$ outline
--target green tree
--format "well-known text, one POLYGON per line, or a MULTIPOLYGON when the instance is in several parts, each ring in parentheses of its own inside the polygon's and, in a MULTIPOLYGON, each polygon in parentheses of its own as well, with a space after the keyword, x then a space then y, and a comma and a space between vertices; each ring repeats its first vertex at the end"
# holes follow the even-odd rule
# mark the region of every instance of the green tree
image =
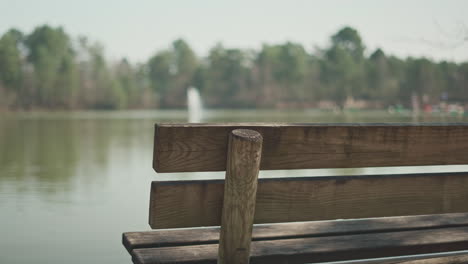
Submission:
POLYGON ((350 96, 357 97, 363 97, 366 88, 365 67, 363 54, 364 48, 360 37, 357 31, 349 27, 345 27, 331 37, 332 44, 330 48, 325 51, 322 66, 322 79, 328 87, 330 98, 336 102, 340 108, 343 108, 345 100, 350 96))
POLYGON ((275 70, 280 62, 278 58, 279 56, 279 49, 277 46, 267 45, 263 45, 255 60, 254 69, 255 82, 255 86, 259 89, 257 102, 260 107, 268 107, 270 108, 275 106, 279 100, 278 96, 280 88, 275 79, 275 70))
POLYGON ((119 83, 111 74, 104 56, 104 49, 99 43, 89 46, 90 64, 92 85, 95 92, 94 98, 95 99, 93 108, 106 109, 117 109, 122 108, 126 105, 126 100, 122 86, 119 83))
POLYGON ((76 83, 74 77, 75 66, 74 63, 74 53, 69 36, 64 31, 61 27, 53 28, 46 25, 36 28, 31 34, 26 37, 25 44, 29 51, 28 60, 34 67, 34 71, 37 89, 35 96, 37 105, 51 108, 68 106, 73 98, 76 83))
POLYGON ((262 49, 259 53, 255 61, 256 72, 259 88, 260 86, 259 101, 260 105, 271 107, 290 102, 306 100, 309 93, 308 89, 307 76, 309 72, 310 57, 305 50, 302 45, 294 43, 288 42, 281 45, 263 45, 262 49))
POLYGON ((16 101, 16 97, 21 93, 22 67, 22 55, 20 49, 23 39, 23 34, 17 30, 11 29, 3 35, 0 39, 0 103, 8 107, 13 105, 16 101))
POLYGON ((255 104, 255 91, 251 89, 251 74, 249 66, 251 62, 249 54, 238 49, 225 49, 221 44, 217 44, 214 48, 211 49, 208 58, 208 64, 206 85, 203 89, 206 93, 208 105, 209 104, 219 107, 253 107, 255 104))
POLYGON ((439 84, 438 71, 435 64, 425 58, 416 59, 410 58, 406 60, 406 70, 403 83, 400 89, 400 98, 410 107, 410 98, 414 96, 421 105, 423 96, 428 97, 431 103, 435 102, 439 99, 441 92, 439 84))
POLYGON ((367 64, 368 70, 367 69, 368 74, 367 79, 368 81, 367 90, 365 93, 365 99, 376 100, 380 100, 387 105, 391 105, 397 103, 397 98, 399 90, 399 81, 397 76, 392 71, 390 63, 388 59, 384 53, 381 49, 377 49, 374 53, 372 53, 367 64))
POLYGON ((172 58, 172 53, 168 51, 164 51, 158 53, 154 56, 148 61, 149 81, 150 79, 151 86, 155 93, 157 93, 159 97, 159 106, 164 107, 168 106, 165 99, 167 96, 172 85, 172 78, 171 67, 173 59, 172 58))
POLYGON ((160 98, 160 103, 161 107, 186 107, 186 100, 180 100, 180 98, 185 98, 186 94, 187 88, 193 84, 194 79, 193 79, 198 66, 198 61, 195 54, 188 44, 188 43, 181 39, 178 39, 172 43, 170 50, 159 52, 148 61, 150 79, 152 83, 153 88, 157 91, 160 98))
POLYGON ((453 101, 457 101, 461 100, 465 102, 466 104, 468 101, 468 62, 464 62, 459 65, 455 71, 455 73, 451 72, 452 76, 449 78, 455 78, 454 85, 450 87, 446 90, 448 90, 449 99, 453 101))
POLYGON ((0 39, 0 79, 3 85, 8 88, 13 89, 19 89, 19 85, 21 78, 21 67, 22 61, 20 47, 23 38, 22 33, 16 30, 12 29, 3 35, 0 39))
POLYGON ((363 60, 363 53, 365 48, 363 44, 362 40, 357 30, 353 28, 349 27, 344 27, 331 37, 332 45, 334 47, 338 47, 349 52, 353 56, 355 61, 363 60))
POLYGON ((278 56, 279 62, 275 70, 275 79, 280 85, 281 89, 280 91, 281 101, 286 102, 303 101, 306 97, 305 79, 308 69, 308 55, 302 45, 288 42, 279 46, 279 52, 278 56))

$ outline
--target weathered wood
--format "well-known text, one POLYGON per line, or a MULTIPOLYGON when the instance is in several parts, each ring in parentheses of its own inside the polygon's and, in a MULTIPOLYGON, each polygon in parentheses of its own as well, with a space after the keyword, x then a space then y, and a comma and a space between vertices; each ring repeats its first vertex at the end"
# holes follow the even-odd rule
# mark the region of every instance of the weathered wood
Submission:
MULTIPOLYGON (((346 260, 372 258, 451 251, 468 249, 468 227, 456 227, 431 230, 430 232, 426 230, 396 232, 338 236, 306 238, 260 241, 252 242, 251 263, 302 263, 346 260)), ((135 263, 147 264, 152 263, 216 263, 218 245, 214 244, 204 245, 142 249, 134 249, 132 255, 135 263)))
POLYGON ((255 210, 257 186, 262 149, 262 136, 256 131, 244 129, 237 129, 232 131, 229 137, 228 152, 226 170, 226 177, 224 187, 224 194, 219 245, 218 264, 249 264, 251 237, 255 210))
MULTIPOLYGON (((440 173, 434 174, 385 175, 270 179, 259 181, 254 223, 269 223, 347 218, 359 218, 406 215, 402 217, 264 225, 254 227, 251 263, 297 263, 367 259, 468 249, 468 235, 467 214, 419 216, 405 216, 411 215, 468 212, 468 173, 440 173)), ((230 132, 239 128, 257 130, 264 138, 260 169, 293 169, 468 164, 468 124, 391 124, 200 124, 156 124, 153 167, 158 172, 217 171, 230 170, 227 160, 228 147, 227 140, 230 132)), ((205 226, 219 225, 222 218, 223 198, 226 203, 239 192, 220 181, 153 182, 150 203, 150 225, 154 228, 205 226)), ((131 253, 135 263, 216 263, 220 228, 204 229, 176 230, 124 234, 123 243, 131 253)), ((444 256, 433 262, 391 262, 413 264, 449 262, 462 263, 464 257, 444 256)), ((243 230, 230 234, 238 235, 237 241, 247 241, 243 230)), ((223 219, 223 227, 245 222, 231 219, 231 223, 223 219)), ((233 245, 225 248, 233 249, 241 247, 233 245)), ((221 234, 221 244, 227 238, 221 234)))
MULTIPOLYGON (((377 218, 369 219, 321 221, 272 224, 255 225, 253 228, 252 241, 265 240, 271 240, 297 238, 331 236, 370 233, 403 231, 453 227, 468 226, 468 213, 456 213, 451 214, 412 216, 377 218)), ((165 247, 207 244, 214 244, 219 242, 219 227, 211 227, 209 228, 177 229, 139 232, 128 232, 123 234, 123 243, 129 252, 137 248, 165 247)))
POLYGON ((468 262, 468 253, 464 255, 448 256, 433 258, 424 259, 408 261, 392 262, 387 263, 390 264, 467 264, 468 262))
POLYGON ((337 261, 321 263, 322 264, 464 264, 468 263, 468 250, 464 250, 460 251, 451 251, 445 252, 424 254, 412 255, 399 256, 382 258, 377 258, 357 260, 353 260, 337 261))
POLYGON ((405 124, 249 124, 156 124, 155 131, 153 167, 157 172, 221 171, 225 171, 226 167, 227 145, 228 133, 237 128, 251 129, 261 133, 264 139, 261 169, 268 170, 289 169, 336 168, 394 166, 468 164, 468 124, 421 124, 417 125, 405 124))
MULTIPOLYGON (((468 173, 463 173, 446 173, 387 175, 345 176, 293 178, 260 179, 257 192, 256 209, 254 223, 269 223, 374 217, 451 213, 468 212, 468 173)), ((189 181, 153 182, 150 198, 150 226, 155 229, 166 228, 208 226, 215 226, 220 225, 223 196, 224 190, 223 181, 212 180, 210 181, 189 181)))

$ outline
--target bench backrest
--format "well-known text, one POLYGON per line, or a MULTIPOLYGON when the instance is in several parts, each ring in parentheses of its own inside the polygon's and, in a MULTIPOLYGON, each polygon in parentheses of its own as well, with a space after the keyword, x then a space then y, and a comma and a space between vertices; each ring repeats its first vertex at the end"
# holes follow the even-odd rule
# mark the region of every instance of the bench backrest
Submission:
MULTIPOLYGON (((236 128, 245 128, 257 131, 264 137, 260 169, 266 170, 403 166, 468 164, 468 124, 430 124, 426 125, 392 124, 250 124, 159 124, 155 128, 153 168, 158 172, 193 172, 226 170, 228 134, 236 128)), ((267 179, 261 179, 258 184, 254 223, 265 223, 337 219, 468 212, 468 173, 427 173, 429 174, 318 177, 267 179)), ((220 225, 224 191, 223 181, 208 180, 204 181, 183 181, 153 182, 150 203, 150 227, 155 228, 171 228, 220 225)))

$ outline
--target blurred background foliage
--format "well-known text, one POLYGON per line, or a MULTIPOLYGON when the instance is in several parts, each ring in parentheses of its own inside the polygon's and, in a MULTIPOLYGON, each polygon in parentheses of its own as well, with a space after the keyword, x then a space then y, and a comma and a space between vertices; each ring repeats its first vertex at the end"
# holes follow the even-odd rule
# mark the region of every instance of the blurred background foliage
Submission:
POLYGON ((165 50, 159 51, 145 62, 132 64, 126 58, 116 61, 110 61, 105 58, 103 46, 84 37, 72 38, 62 28, 45 25, 35 28, 29 35, 12 28, 0 37, 0 109, 12 110, 121 109, 162 108, 182 108, 186 107, 185 92, 190 85, 200 89, 206 108, 314 108, 329 104, 342 109, 347 100, 361 100, 369 108, 382 108, 398 104, 409 107, 414 100, 429 104, 436 104, 442 101, 468 103, 468 62, 458 63, 445 61, 437 62, 424 58, 399 58, 387 55, 380 49, 373 51, 367 50, 357 30, 350 27, 344 27, 331 37, 329 46, 310 52, 300 43, 264 44, 260 50, 247 50, 225 47, 218 42, 205 57, 199 57, 185 40, 177 39, 165 50))

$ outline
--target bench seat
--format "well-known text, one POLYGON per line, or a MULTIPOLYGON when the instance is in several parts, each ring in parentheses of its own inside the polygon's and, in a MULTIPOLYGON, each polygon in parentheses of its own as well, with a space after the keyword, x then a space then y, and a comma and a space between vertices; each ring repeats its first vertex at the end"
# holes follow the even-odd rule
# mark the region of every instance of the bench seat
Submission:
MULTIPOLYGON (((468 250, 468 213, 455 213, 451 214, 393 217, 351 220, 340 220, 254 225, 253 232, 251 254, 251 263, 303 263, 375 258, 463 250, 468 250)), ((123 244, 132 256, 133 262, 142 264, 157 263, 216 263, 218 255, 219 227, 179 229, 142 232, 129 232, 123 234, 123 244)), ((467 262, 452 262, 455 263, 468 263, 468 258, 457 257, 458 260, 463 259, 467 262)))

